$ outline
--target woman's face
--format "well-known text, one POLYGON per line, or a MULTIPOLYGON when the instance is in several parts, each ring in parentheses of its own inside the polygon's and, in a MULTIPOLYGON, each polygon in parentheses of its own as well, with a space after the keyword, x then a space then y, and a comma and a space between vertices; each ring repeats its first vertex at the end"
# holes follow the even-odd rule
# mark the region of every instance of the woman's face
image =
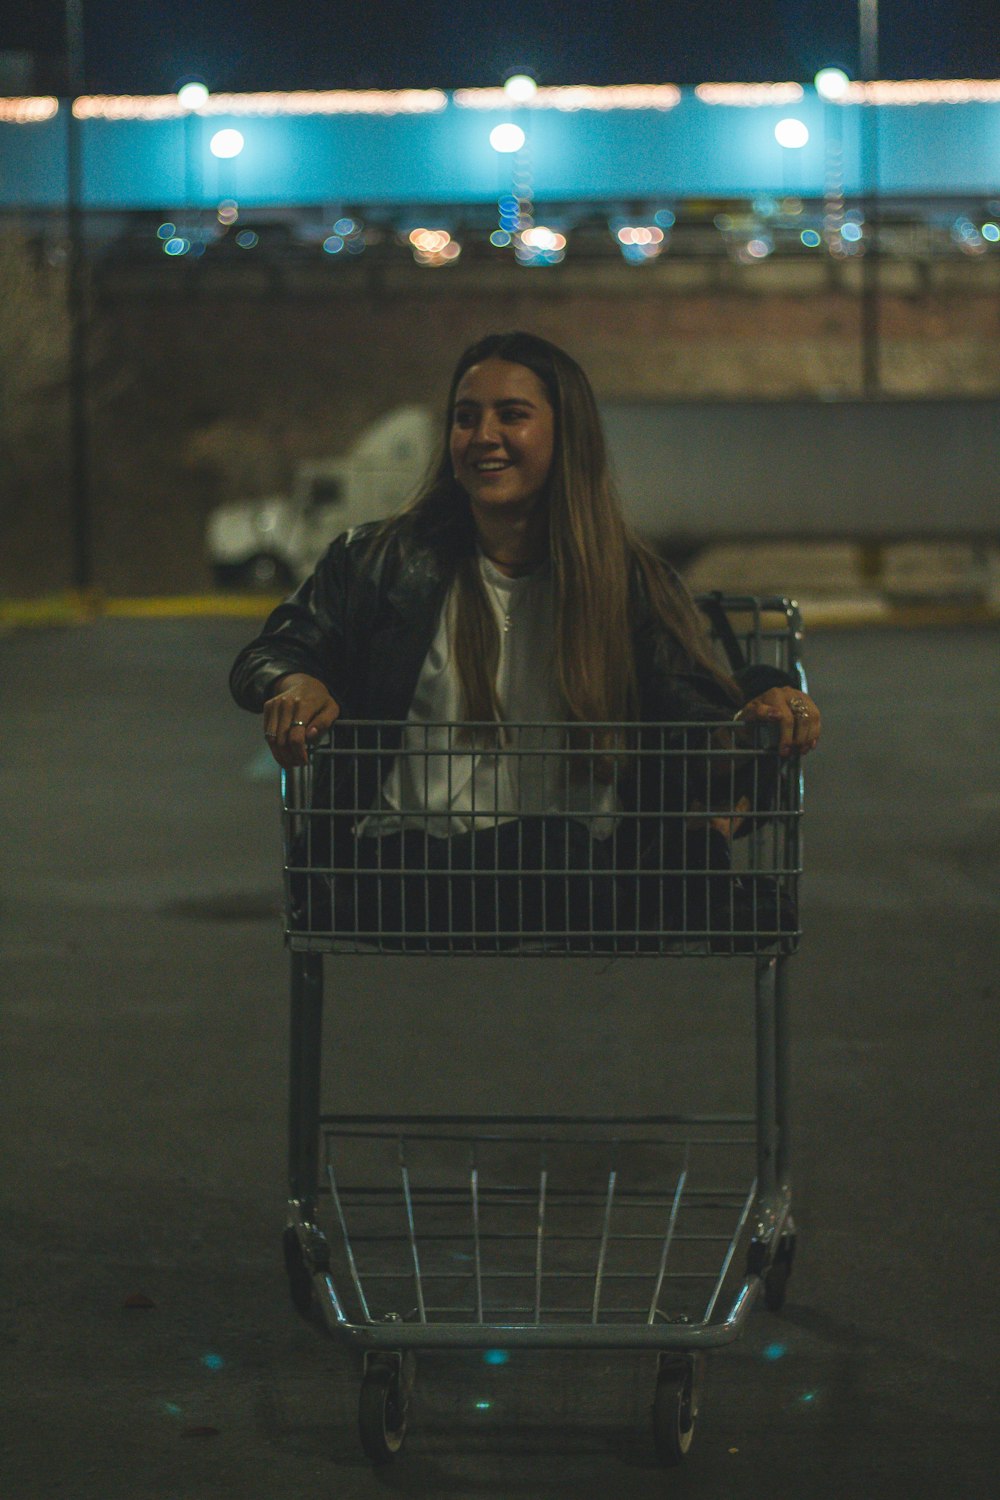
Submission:
POLYGON ((450 454, 455 477, 468 495, 474 516, 492 514, 522 516, 533 511, 544 496, 553 460, 555 420, 547 390, 538 376, 524 365, 492 357, 468 368, 456 389, 450 438, 450 454))

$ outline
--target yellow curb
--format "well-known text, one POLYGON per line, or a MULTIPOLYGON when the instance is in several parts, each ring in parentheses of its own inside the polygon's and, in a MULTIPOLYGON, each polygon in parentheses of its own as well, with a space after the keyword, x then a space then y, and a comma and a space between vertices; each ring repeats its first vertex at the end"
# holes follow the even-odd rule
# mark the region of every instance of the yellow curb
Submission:
POLYGON ((251 617, 263 620, 281 600, 281 595, 189 595, 162 597, 126 597, 105 599, 98 612, 106 616, 130 618, 241 617, 251 617))
MULTIPOLYGON (((259 594, 199 594, 168 596, 130 596, 108 597, 95 590, 72 590, 31 599, 0 599, 0 630, 78 625, 103 617, 145 619, 222 618, 252 618, 262 622, 283 596, 259 594)), ((893 605, 875 595, 855 600, 801 600, 804 627, 808 634, 826 629, 943 627, 1000 623, 1000 606, 991 604, 965 605, 933 604, 893 605)))

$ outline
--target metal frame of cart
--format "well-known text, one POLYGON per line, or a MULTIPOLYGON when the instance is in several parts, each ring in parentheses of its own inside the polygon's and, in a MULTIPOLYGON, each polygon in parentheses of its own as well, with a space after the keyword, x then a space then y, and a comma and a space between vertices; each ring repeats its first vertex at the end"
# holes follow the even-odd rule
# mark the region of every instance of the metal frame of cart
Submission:
MULTIPOLYGON (((513 725, 505 743, 478 743, 469 726, 432 726, 438 737, 408 742, 405 725, 343 725, 305 770, 284 776, 286 940, 291 956, 291 1053, 289 1127, 289 1220, 283 1245, 295 1308, 364 1357, 358 1425, 365 1452, 378 1463, 395 1457, 405 1438, 416 1351, 431 1349, 647 1349, 658 1354, 652 1433, 661 1461, 677 1464, 691 1446, 704 1351, 735 1341, 760 1295, 773 1310, 781 1307, 796 1245, 791 1203, 787 962, 799 942, 798 923, 783 916, 800 874, 801 774, 795 758, 779 762, 773 743, 739 747, 716 726, 619 725, 625 765, 666 767, 674 798, 616 813, 615 831, 654 828, 653 865, 574 864, 562 849, 531 866, 422 867, 416 880, 421 927, 415 937, 405 921, 413 871, 382 859, 364 866, 325 836, 335 815, 319 788, 324 755, 331 779, 341 758, 376 757, 381 777, 398 756, 462 767, 493 765, 493 798, 467 809, 473 826, 496 827, 522 813, 505 802, 499 785, 509 769, 523 788, 558 764, 594 791, 605 727, 513 725), (665 1114, 653 1116, 367 1116, 324 1113, 320 1104, 324 956, 402 951, 435 955, 737 957, 753 965, 755 1006, 755 1108, 752 1114, 665 1114), (688 866, 690 778, 705 798, 703 822, 745 811, 747 776, 755 787, 768 777, 773 805, 740 842, 741 863, 727 873, 688 866), (651 878, 673 894, 674 908, 628 906, 634 929, 610 928, 608 899, 618 915, 618 889, 649 889, 651 878), (584 906, 553 924, 549 882, 573 877, 584 906), (366 917, 353 905, 345 936, 335 893, 364 889, 376 892, 366 917), (431 887, 447 894, 449 923, 430 922, 431 887), (469 888, 472 905, 453 926, 452 894, 469 888), (476 890, 493 926, 477 929, 476 890)), ((712 597, 729 653, 800 671, 800 614, 787 598, 712 597)), ((371 805, 351 807, 354 850, 371 805)))

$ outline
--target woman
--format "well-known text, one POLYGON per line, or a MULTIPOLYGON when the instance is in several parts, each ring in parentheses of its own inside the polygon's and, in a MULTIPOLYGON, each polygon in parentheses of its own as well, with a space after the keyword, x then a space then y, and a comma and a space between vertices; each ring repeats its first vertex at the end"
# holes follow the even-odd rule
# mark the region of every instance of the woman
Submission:
MULTIPOLYGON (((270 615, 260 636, 239 654, 230 679, 237 703, 263 715, 265 736, 279 765, 294 768, 337 719, 501 724, 527 720, 612 725, 629 722, 742 720, 776 725, 782 753, 808 753, 820 739, 820 711, 801 689, 777 669, 754 666, 733 680, 714 662, 698 610, 680 581, 628 528, 611 484, 599 416, 588 379, 569 355, 536 335, 490 335, 463 352, 452 377, 442 455, 423 490, 398 516, 338 536, 307 581, 270 615)), ((456 746, 438 743, 418 787, 409 756, 369 757, 354 767, 353 810, 374 809, 373 818, 352 824, 354 841, 396 836, 405 862, 407 832, 423 827, 423 861, 446 845, 453 869, 456 837, 476 835, 484 790, 498 810, 498 758, 468 736, 460 776, 454 776, 456 746)), ((616 758, 625 748, 612 730, 592 733, 589 788, 611 816, 622 807, 616 758)), ((583 815, 565 779, 554 807, 552 786, 536 789, 536 806, 516 809, 551 816, 583 815)), ((385 751, 406 747, 401 735, 385 751)))

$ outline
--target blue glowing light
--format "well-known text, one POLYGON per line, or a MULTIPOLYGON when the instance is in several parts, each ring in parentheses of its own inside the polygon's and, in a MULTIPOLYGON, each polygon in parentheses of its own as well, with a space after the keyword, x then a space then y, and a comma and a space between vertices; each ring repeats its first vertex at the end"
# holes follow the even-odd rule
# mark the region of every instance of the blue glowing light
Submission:
POLYGON ((672 228, 676 221, 676 217, 674 213, 668 209, 660 209, 654 215, 654 221, 657 226, 665 229, 672 228))
POLYGON ((225 1363, 223 1357, 218 1354, 209 1352, 204 1354, 201 1359, 201 1363, 208 1369, 214 1371, 222 1369, 225 1363))
POLYGON ((176 1417, 182 1415, 182 1410, 180 1406, 173 1402, 164 1402, 164 1410, 167 1415, 176 1417))
POLYGON ((503 1365, 509 1362, 510 1356, 508 1351, 501 1349, 489 1349, 484 1352, 483 1359, 484 1363, 488 1365, 497 1366, 503 1365))
POLYGON ((485 1411, 491 1409, 492 1403, 488 1400, 478 1400, 475 1404, 476 1410, 485 1411))
POLYGON ((251 249, 256 247, 259 242, 259 237, 254 231, 246 230, 239 233, 236 237, 236 244, 244 249, 251 249))
POLYGON ((801 1402, 808 1404, 813 1402, 818 1394, 815 1390, 802 1393, 800 1397, 801 1402))
POLYGON ((502 248, 509 246, 511 242, 511 234, 505 229, 497 229, 490 236, 490 241, 495 247, 502 248))
POLYGON ((158 227, 157 232, 157 237, 162 240, 167 240, 173 238, 176 234, 176 227, 173 223, 165 222, 158 227))
POLYGON ((346 237, 356 232, 359 227, 351 217, 341 217, 334 223, 333 228, 335 234, 342 237, 346 237))
POLYGON ((801 232, 800 237, 801 242, 808 247, 813 248, 819 247, 822 242, 820 234, 814 230, 807 229, 801 232))
POLYGON ((782 1358, 787 1352, 787 1346, 780 1343, 772 1343, 765 1347, 762 1351, 763 1358, 769 1361, 776 1361, 782 1358))
POLYGON ((519 214, 519 202, 514 196, 507 195, 498 199, 498 208, 502 214, 513 215, 519 214))
POLYGON ((862 227, 858 224, 853 222, 848 222, 843 225, 840 231, 841 237, 845 240, 852 243, 858 242, 862 239, 863 233, 862 227))
POLYGON ((982 225, 981 233, 983 238, 992 243, 996 243, 1000 242, 1000 226, 992 222, 988 222, 982 225))
POLYGON ((179 256, 185 254, 190 248, 190 243, 186 239, 179 237, 172 237, 164 243, 163 247, 166 254, 173 257, 179 256))
POLYGON ((336 254, 343 250, 344 246, 344 241, 342 237, 338 235, 331 235, 324 240, 322 248, 327 254, 336 254))

